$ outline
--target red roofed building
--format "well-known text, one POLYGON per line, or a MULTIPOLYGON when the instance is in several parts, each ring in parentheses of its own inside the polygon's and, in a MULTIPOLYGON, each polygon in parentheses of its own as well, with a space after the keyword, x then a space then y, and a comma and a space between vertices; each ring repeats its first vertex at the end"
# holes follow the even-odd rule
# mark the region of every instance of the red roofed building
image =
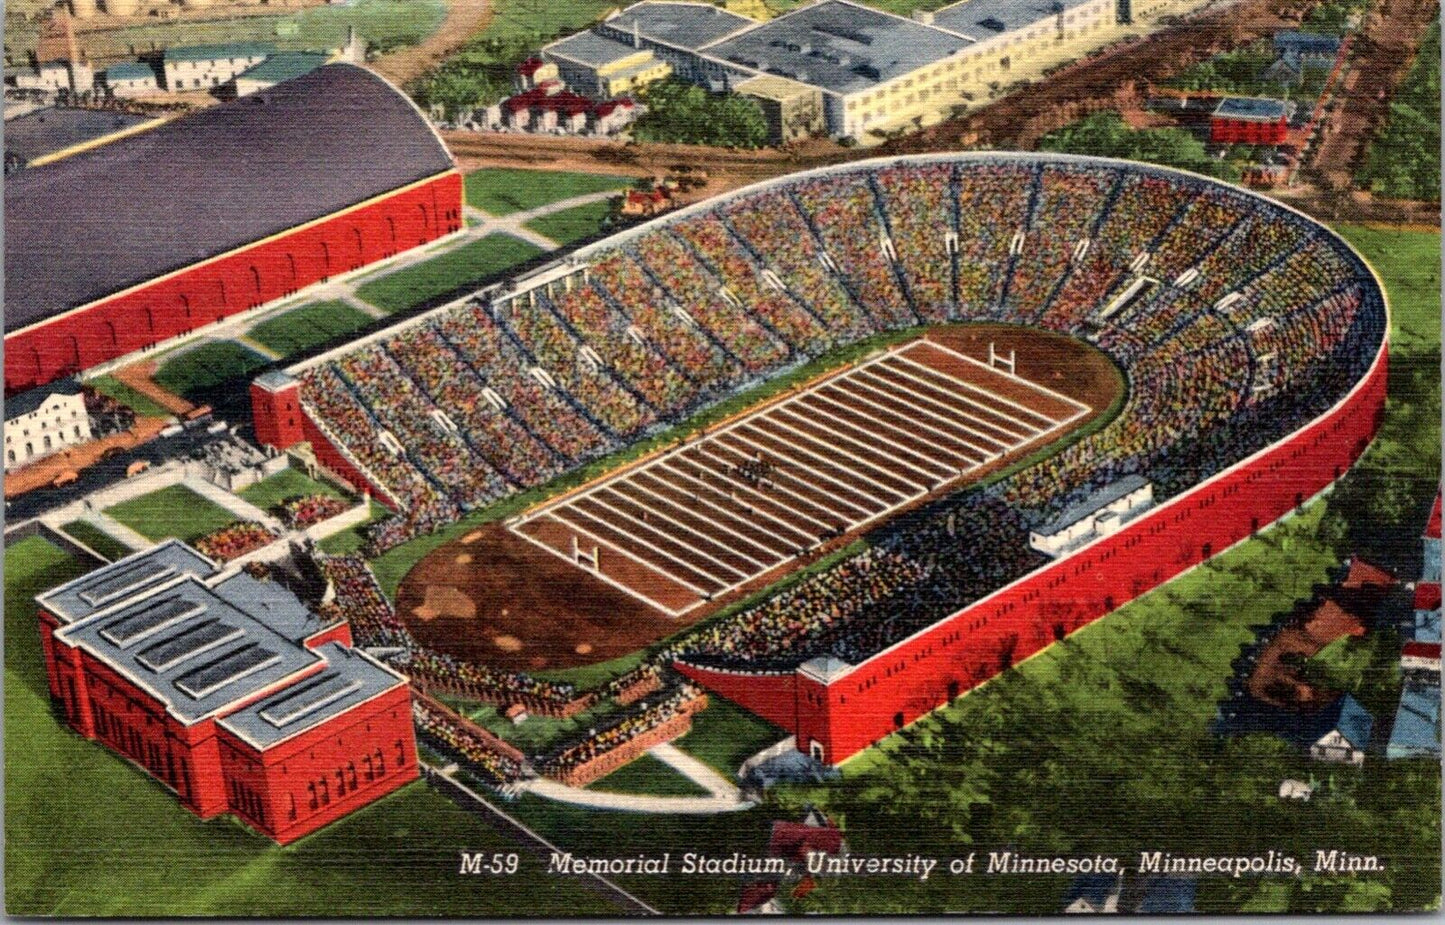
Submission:
POLYGON ((1412 641, 1403 646, 1401 656, 1401 670, 1407 673, 1424 673, 1438 676, 1441 670, 1440 653, 1442 645, 1438 642, 1429 643, 1412 641))
POLYGON ((1350 563, 1349 570, 1342 583, 1342 587, 1349 588, 1385 588, 1390 587, 1398 583, 1398 579, 1389 572, 1356 556, 1350 563))
POLYGON ((1413 609, 1421 611, 1432 611, 1441 609, 1442 600, 1441 587, 1438 582, 1421 582, 1416 586, 1413 609))
POLYGON ((771 857, 785 858, 801 864, 806 863, 808 853, 816 852, 836 855, 841 851, 843 842, 841 830, 834 826, 814 826, 803 823, 776 821, 773 826, 768 849, 771 857))

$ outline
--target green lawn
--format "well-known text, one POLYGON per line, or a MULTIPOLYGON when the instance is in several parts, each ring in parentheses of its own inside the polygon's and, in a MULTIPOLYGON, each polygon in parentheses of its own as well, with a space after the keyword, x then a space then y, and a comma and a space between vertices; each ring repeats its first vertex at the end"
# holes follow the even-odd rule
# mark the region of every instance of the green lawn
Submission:
POLYGON ((505 215, 520 211, 528 211, 553 202, 591 193, 629 188, 635 184, 635 179, 630 177, 569 172, 510 168, 485 168, 465 176, 466 201, 469 205, 495 215, 505 215))
POLYGON ((587 789, 606 792, 671 797, 691 797, 708 796, 709 792, 651 755, 644 753, 637 759, 589 785, 587 789))
POLYGON ((711 766, 729 780, 733 780, 739 768, 746 759, 786 737, 787 732, 724 698, 710 694, 708 707, 693 717, 692 727, 688 734, 673 742, 675 746, 711 766))
POLYGON ((379 502, 371 501, 370 515, 367 521, 327 537, 318 544, 324 552, 334 555, 353 553, 361 549, 365 541, 363 530, 368 525, 391 515, 391 511, 379 502))
POLYGON ((100 393, 108 396, 129 407, 141 416, 170 417, 172 413, 152 399, 110 375, 104 375, 87 381, 86 383, 100 393))
POLYGON ((269 361, 258 353, 232 341, 216 341, 185 350, 162 362, 154 378, 159 385, 176 394, 195 400, 204 392, 231 380, 243 377, 267 365, 269 361))
POLYGON ((570 208, 534 219, 524 226, 530 230, 543 235, 563 245, 568 245, 604 232, 604 222, 613 214, 612 202, 603 201, 570 208))
POLYGON ((150 539, 158 541, 173 536, 188 543, 238 520, 232 512, 199 495, 185 485, 174 485, 121 503, 107 509, 106 514, 150 539))
POLYGON ((406 310, 443 297, 462 294, 539 255, 542 251, 530 244, 505 233, 494 233, 479 240, 458 247, 432 259, 362 283, 355 291, 360 298, 388 312, 406 310))
POLYGON ((88 521, 76 520, 64 524, 61 528, 65 533, 111 561, 124 557, 133 551, 126 545, 88 521))
POLYGON ((540 916, 615 914, 616 909, 574 879, 545 875, 546 858, 523 852, 519 872, 511 878, 457 877, 459 850, 511 853, 517 845, 481 817, 461 809, 419 782, 287 848, 280 848, 225 816, 202 823, 142 771, 111 752, 68 731, 51 714, 32 596, 86 571, 79 563, 42 538, 29 538, 5 549, 5 908, 12 915, 108 916, 112 917, 271 916, 503 915, 524 912, 540 916), (524 895, 506 887, 526 883, 524 895))
POLYGON ((366 313, 343 301, 336 300, 306 304, 261 322, 247 332, 251 338, 282 355, 289 355, 316 347, 362 327, 372 320, 366 313))
POLYGON ((237 493, 241 498, 265 510, 270 510, 287 498, 320 494, 338 498, 346 498, 344 494, 332 485, 311 478, 297 469, 287 468, 237 493))

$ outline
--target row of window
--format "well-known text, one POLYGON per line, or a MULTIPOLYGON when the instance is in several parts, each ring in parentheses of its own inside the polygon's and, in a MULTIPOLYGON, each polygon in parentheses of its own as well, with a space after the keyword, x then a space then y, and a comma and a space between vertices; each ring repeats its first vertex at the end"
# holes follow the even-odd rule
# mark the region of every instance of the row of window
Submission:
MULTIPOLYGON (((335 795, 338 800, 361 786, 355 761, 350 761, 344 766, 337 766, 333 773, 307 783, 308 809, 313 813, 330 804, 332 797, 332 780, 335 784, 335 795)), ((368 783, 379 780, 387 774, 387 762, 382 750, 380 746, 371 753, 362 757, 362 778, 368 783)), ((406 766, 406 752, 404 742, 400 738, 394 743, 395 753, 394 766, 397 770, 406 766)), ((288 819, 293 820, 299 818, 295 796, 291 795, 289 799, 288 819)))

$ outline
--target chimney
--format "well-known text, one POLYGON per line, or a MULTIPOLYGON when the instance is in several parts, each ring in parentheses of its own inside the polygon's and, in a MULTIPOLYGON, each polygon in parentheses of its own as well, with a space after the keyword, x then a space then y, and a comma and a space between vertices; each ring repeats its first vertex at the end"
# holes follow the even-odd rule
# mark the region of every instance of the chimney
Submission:
POLYGON ((638 20, 635 17, 632 24, 632 35, 633 47, 639 49, 642 47, 640 31, 640 25, 638 20))

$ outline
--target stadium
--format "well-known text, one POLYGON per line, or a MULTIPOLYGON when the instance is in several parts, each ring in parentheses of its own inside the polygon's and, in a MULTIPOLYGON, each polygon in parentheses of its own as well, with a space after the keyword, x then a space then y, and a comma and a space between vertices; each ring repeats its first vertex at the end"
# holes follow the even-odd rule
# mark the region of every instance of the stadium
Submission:
MULTIPOLYGON (((398 649, 401 669, 429 684, 564 708, 576 691, 524 672, 592 663, 650 646, 651 659, 791 731, 796 749, 832 765, 1292 511, 1340 477, 1370 442, 1385 408, 1387 304, 1374 272, 1335 234, 1282 205, 1202 177, 1124 161, 992 152, 871 160, 769 180, 636 227, 531 273, 258 380, 251 389, 258 437, 281 448, 308 439, 323 462, 395 510, 369 539, 374 554, 621 451, 647 443, 649 452, 504 521, 487 523, 430 553, 400 585, 395 620, 355 621, 358 635, 398 649), (704 429, 671 430, 702 412, 711 415, 704 429), (788 580, 772 597, 749 597, 788 580)), ((663 704, 658 723, 690 710, 687 684, 663 704)))

